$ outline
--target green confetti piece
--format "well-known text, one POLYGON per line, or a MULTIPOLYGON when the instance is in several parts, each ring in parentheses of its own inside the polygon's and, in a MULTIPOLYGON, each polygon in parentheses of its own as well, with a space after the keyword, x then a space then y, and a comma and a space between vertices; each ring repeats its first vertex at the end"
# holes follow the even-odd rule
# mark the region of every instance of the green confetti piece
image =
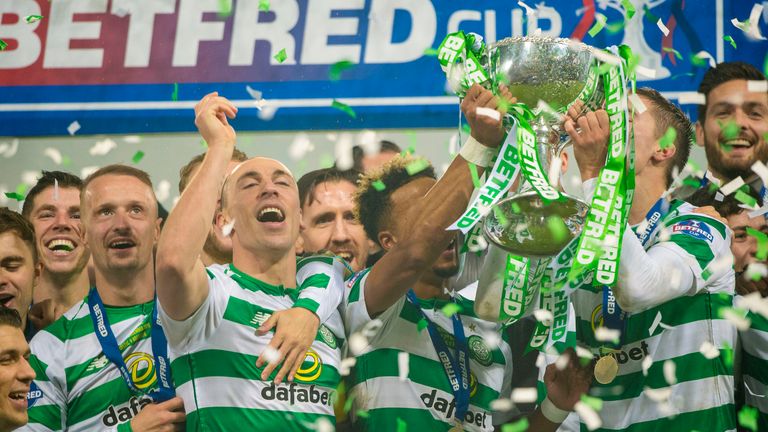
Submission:
POLYGON ((438 53, 437 49, 431 48, 427 48, 426 50, 425 48, 423 55, 426 56, 431 57, 435 57, 439 54, 438 53))
POLYGON ((475 164, 471 162, 467 162, 470 172, 472 178, 473 184, 475 188, 479 188, 482 186, 480 182, 479 177, 477 170, 477 168, 475 164))
POLYGON ((367 418, 369 417, 369 413, 365 410, 359 410, 356 412, 356 416, 362 418, 367 418))
POLYGON ((674 55, 678 60, 682 60, 683 58, 683 56, 678 51, 673 48, 668 47, 664 47, 663 50, 664 52, 673 53, 674 55))
POLYGON ((706 281, 707 280, 711 277, 712 273, 709 269, 705 269, 702 273, 702 279, 706 281))
POLYGON ((406 167, 406 170, 409 175, 412 176, 420 172, 429 167, 429 162, 424 159, 416 159, 408 164, 406 167))
POLYGON ((513 212, 513 213, 518 214, 522 211, 521 210, 518 203, 514 203, 514 202, 510 204, 510 207, 513 212))
POLYGON ((13 199, 20 202, 24 200, 25 196, 16 192, 5 192, 5 196, 10 199, 13 199))
POLYGON ((724 364, 730 369, 733 365, 733 349, 726 343, 724 347, 722 356, 724 364))
POLYGON ((763 72, 764 76, 768 76, 768 55, 767 53, 763 63, 763 72))
POLYGON ((377 180, 371 183, 371 184, 374 189, 378 191, 382 191, 386 189, 386 187, 384 183, 381 180, 377 180))
POLYGON ((463 134, 469 134, 471 133, 471 129, 469 125, 465 123, 466 124, 463 124, 461 128, 463 134))
POLYGON ((259 3, 258 8, 260 11, 267 12, 270 10, 270 1, 268 0, 259 0, 259 3))
POLYGON ((145 154, 143 151, 139 150, 133 155, 132 160, 133 164, 137 164, 142 160, 145 155, 145 154))
POLYGON ((356 118, 356 114, 354 110, 349 106, 334 99, 331 105, 331 107, 335 108, 345 113, 351 117, 352 118, 356 118))
POLYGON ((620 32, 624 29, 625 24, 624 21, 619 21, 615 22, 609 23, 606 24, 606 28, 609 34, 616 34, 620 32))
POLYGON ((451 302, 448 302, 441 310, 441 311, 445 316, 450 318, 451 317, 457 313, 461 312, 463 308, 459 305, 455 303, 451 302))
POLYGON ((332 81, 339 81, 341 74, 341 72, 354 66, 354 63, 348 60, 343 60, 334 64, 330 67, 329 74, 329 79, 332 81))
POLYGON ((547 220, 548 230, 552 233, 554 241, 560 241, 564 240, 568 237, 569 231, 567 227, 561 218, 553 215, 548 217, 547 220))
POLYGON ((0 39, 0 51, 2 51, 6 49, 7 48, 7 44, 4 40, 0 39))
POLYGON ((603 29, 606 23, 607 18, 603 14, 597 13, 595 17, 596 21, 592 27, 588 32, 589 36, 593 38, 603 29))
POLYGON ((659 17, 653 14, 650 10, 647 5, 643 5, 644 18, 648 20, 651 24, 656 24, 659 19, 659 17))
POLYGON ((274 56, 273 57, 278 63, 282 63, 287 59, 287 55, 285 49, 283 48, 274 56))
POLYGON ((625 10, 627 15, 626 19, 628 20, 632 19, 636 11, 635 7, 631 1, 629 0, 621 0, 621 3, 625 10))
POLYGON ((407 423, 402 419, 398 417, 396 420, 397 420, 397 432, 407 432, 407 423))
POLYGON ((593 397, 585 394, 580 396, 582 402, 596 411, 601 411, 603 407, 603 400, 599 398, 593 397))
POLYGON ((690 57, 692 65, 696 67, 709 67, 709 59, 703 56, 698 56, 694 54, 690 57))
MULTIPOLYGON (((754 208, 757 206, 757 202, 755 198, 741 190, 738 190, 734 196, 735 199, 744 204, 750 207, 754 208)), ((764 255, 762 259, 764 260, 767 257, 764 255)), ((751 228, 747 228, 748 232, 751 228)), ((760 231, 752 230, 758 232, 760 231)), ((765 245, 768 247, 768 244, 765 245)), ((768 249, 765 250, 768 252, 768 249)))
POLYGON ((62 165, 66 167, 70 166, 72 161, 71 160, 68 156, 64 155, 62 157, 62 165))
POLYGON ((734 121, 730 121, 723 125, 720 121, 719 127, 721 127, 723 136, 725 140, 733 139, 738 137, 740 132, 740 126, 734 121))
POLYGON ((417 324, 417 328, 418 332, 420 332, 425 329, 428 325, 428 323, 426 319, 425 318, 421 318, 418 322, 417 324))
POLYGON ((171 100, 174 101, 178 101, 178 83, 174 83, 174 89, 171 96, 171 100))
MULTIPOLYGON (((768 235, 760 231, 750 227, 747 227, 746 230, 747 235, 753 236, 757 241, 757 245, 756 258, 761 261, 765 261, 768 257, 768 235)), ((756 200, 749 195, 745 194, 748 198, 749 196, 756 205, 756 200)), ((739 193, 743 193, 742 191, 738 191, 736 195, 736 199, 738 199, 739 193)))
POLYGON ((674 143, 677 137, 677 131, 673 127, 669 127, 665 133, 660 140, 659 145, 662 150, 669 148, 674 146, 674 143))
POLYGON ((351 409, 354 401, 355 399, 354 395, 348 395, 348 396, 344 404, 343 411, 344 413, 348 413, 351 409))
POLYGON ((40 15, 29 15, 25 17, 25 21, 30 24, 33 23, 37 22, 43 19, 44 17, 40 15))
POLYGON ((492 209, 496 218, 499 222, 500 225, 506 228, 508 227, 510 223, 504 214, 500 209, 498 206, 493 206, 492 209))
POLYGON ((691 72, 686 72, 688 73, 683 73, 674 75, 670 78, 673 80, 675 80, 682 77, 691 77, 695 76, 695 73, 691 72))
POLYGON ((727 35, 723 38, 727 43, 728 41, 733 48, 733 49, 737 49, 737 45, 732 36, 728 35, 727 35))
POLYGON ((229 17, 232 13, 232 0, 219 0, 219 5, 218 16, 221 18, 225 18, 229 17))
POLYGON ((529 424, 528 420, 525 418, 513 423, 502 425, 501 430, 503 432, 524 432, 528 430, 529 424))
POLYGON ((755 432, 757 431, 758 416, 758 412, 757 408, 748 406, 744 406, 738 413, 738 420, 740 425, 755 432))

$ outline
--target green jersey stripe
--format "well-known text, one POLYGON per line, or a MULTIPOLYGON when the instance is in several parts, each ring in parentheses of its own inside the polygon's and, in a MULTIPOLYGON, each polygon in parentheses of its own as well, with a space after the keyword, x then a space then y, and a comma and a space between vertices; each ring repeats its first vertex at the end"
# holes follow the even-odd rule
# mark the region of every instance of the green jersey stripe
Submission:
POLYGON ((666 217, 663 222, 664 226, 671 227, 671 226, 684 221, 697 221, 702 223, 717 230, 721 237, 726 237, 726 226, 722 223, 712 218, 689 213, 679 216, 669 217, 671 214, 666 217))
POLYGON ((62 426, 62 422, 61 413, 57 405, 36 405, 28 409, 28 415, 30 419, 35 419, 35 423, 42 425, 46 428, 54 431, 61 430, 62 426))
POLYGON ((316 425, 321 421, 326 421, 333 425, 335 424, 335 418, 331 415, 300 413, 289 411, 269 410, 242 408, 216 407, 218 408, 202 408, 187 415, 186 426, 188 431, 255 431, 259 430, 264 431, 299 432, 310 430, 321 430, 316 425))
POLYGON ((701 269, 703 270, 714 260, 714 254, 708 241, 698 239, 686 234, 675 234, 670 236, 669 242, 674 243, 689 254, 695 257, 701 269))
MULTIPOLYGON (((732 403, 713 408, 686 413, 678 414, 677 416, 664 418, 657 420, 644 422, 634 423, 622 429, 608 429, 600 428, 592 432, 606 432, 611 431, 638 432, 679 431, 736 431, 735 407, 732 403)), ((581 429, 583 432, 588 430, 583 423, 581 429)))

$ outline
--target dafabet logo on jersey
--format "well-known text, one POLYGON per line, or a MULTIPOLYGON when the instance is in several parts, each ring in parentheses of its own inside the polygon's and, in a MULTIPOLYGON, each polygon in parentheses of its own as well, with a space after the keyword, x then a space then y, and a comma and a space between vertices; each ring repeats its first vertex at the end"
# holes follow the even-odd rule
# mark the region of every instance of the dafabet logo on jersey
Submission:
POLYGON ((276 385, 272 380, 268 386, 262 388, 261 395, 265 400, 274 400, 282 402, 286 402, 291 405, 297 403, 318 403, 327 406, 333 405, 332 396, 333 392, 317 386, 313 384, 308 386, 300 383, 308 383, 316 381, 321 375, 323 367, 322 361, 318 353, 312 349, 308 349, 305 360, 294 376, 299 383, 293 382, 276 385))

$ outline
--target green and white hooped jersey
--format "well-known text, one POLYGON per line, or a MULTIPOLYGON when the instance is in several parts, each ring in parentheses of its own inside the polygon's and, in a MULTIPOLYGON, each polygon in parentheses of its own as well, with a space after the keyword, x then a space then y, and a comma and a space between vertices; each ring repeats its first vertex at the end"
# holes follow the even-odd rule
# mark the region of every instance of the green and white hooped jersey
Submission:
MULTIPOLYGON (((645 249, 660 247, 673 251, 686 261, 694 276, 694 286, 688 294, 641 312, 629 314, 625 322, 624 346, 614 355, 619 365, 618 377, 607 386, 593 381, 591 393, 603 400, 603 407, 599 414, 602 420, 602 431, 675 431, 679 430, 724 431, 736 429, 734 402, 733 351, 736 340, 736 328, 722 316, 722 312, 733 305, 734 274, 728 258, 730 254, 730 240, 727 227, 714 219, 693 212, 695 207, 677 200, 671 204, 670 209, 645 249), (664 363, 670 360, 675 366, 674 382, 668 383, 664 373, 664 363), (707 342, 720 352, 717 357, 709 359, 699 351, 707 342), (643 370, 643 362, 651 362, 646 374, 643 370), (668 398, 663 398, 663 392, 670 392, 668 398), (663 235, 661 226, 667 228, 663 235)), ((595 329, 603 325, 603 288, 586 284, 573 292, 572 298, 576 316, 576 330, 579 343, 588 347, 596 357, 604 343, 596 340, 595 329)))
MULTIPOLYGON (((354 413, 363 412, 354 419, 356 431, 395 431, 399 421, 407 424, 408 430, 432 432, 451 429, 455 416, 455 400, 447 377, 426 328, 418 329, 422 316, 418 309, 404 297, 376 318, 381 321, 381 328, 368 338, 368 346, 356 359, 354 371, 350 377, 351 393, 354 400, 354 413), (400 380, 399 353, 408 353, 408 374, 404 380, 400 380)), ((484 339, 493 333, 498 341, 502 336, 502 326, 475 318, 473 301, 461 296, 468 291, 463 290, 455 301, 461 308, 460 314, 470 352, 470 406, 463 423, 464 431, 494 431, 491 405, 493 400, 509 396, 512 371, 511 350, 506 340, 501 340, 498 347, 491 348, 484 339)), ((360 332, 373 321, 368 314, 365 304, 365 287, 370 268, 357 274, 350 280, 345 305, 345 325, 349 335, 360 332)), ((450 350, 454 347, 452 320, 440 311, 449 302, 444 300, 420 300, 421 309, 430 320, 436 324, 450 350)))
MULTIPOLYGON (((199 309, 186 321, 173 321, 160 309, 160 316, 169 342, 172 371, 177 393, 184 400, 187 430, 249 431, 254 430, 305 431, 315 430, 319 421, 334 423, 333 394, 340 381, 339 366, 343 341, 343 325, 337 308, 344 290, 344 267, 339 261, 328 257, 312 257, 300 261, 297 266, 297 290, 268 284, 245 274, 231 265, 214 265, 208 268, 209 295, 199 309), (256 360, 272 339, 272 333, 260 337, 254 332, 274 312, 288 309, 300 303, 312 291, 325 291, 331 297, 336 296, 336 304, 330 304, 330 317, 323 323, 294 380, 275 385, 273 379, 278 367, 267 382, 260 379, 263 368, 256 368, 256 360)), ((328 305, 321 295, 316 297, 323 308, 328 305)))
POLYGON ((752 312, 746 316, 751 322, 750 329, 738 332, 741 340, 741 369, 745 386, 749 388, 744 391, 746 405, 755 407, 759 410, 758 425, 758 430, 768 430, 768 390, 768 320, 765 316, 752 312))
MULTIPOLYGON (((29 396, 29 424, 19 430, 28 431, 66 430, 71 432, 82 431, 103 431, 128 430, 128 422, 151 400, 146 396, 132 394, 116 366, 105 357, 93 328, 88 303, 84 300, 73 307, 58 320, 35 336, 30 345, 32 353, 30 363, 37 374, 29 396)), ((106 315, 136 387, 149 393, 157 388, 157 381, 150 335, 153 301, 143 304, 125 307, 104 307, 106 315)))

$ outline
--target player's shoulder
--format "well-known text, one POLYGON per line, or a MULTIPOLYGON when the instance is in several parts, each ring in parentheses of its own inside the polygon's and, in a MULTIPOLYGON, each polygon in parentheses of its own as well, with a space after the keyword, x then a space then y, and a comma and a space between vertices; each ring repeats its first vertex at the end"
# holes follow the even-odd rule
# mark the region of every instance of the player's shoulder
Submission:
POLYGON ((699 207, 683 201, 675 200, 670 205, 670 210, 663 221, 670 235, 684 235, 712 243, 718 238, 725 239, 728 237, 728 226, 721 221, 705 214, 696 212, 699 207))
POLYGON ((352 274, 345 282, 346 288, 347 297, 348 302, 354 302, 360 300, 360 292, 364 287, 367 276, 373 267, 369 267, 362 270, 352 274))
POLYGON ((72 339, 78 338, 93 332, 93 324, 90 315, 90 309, 85 299, 76 304, 68 310, 58 319, 48 326, 37 333, 31 342, 37 346, 44 345, 49 345, 53 342, 57 341, 62 343, 72 339))

